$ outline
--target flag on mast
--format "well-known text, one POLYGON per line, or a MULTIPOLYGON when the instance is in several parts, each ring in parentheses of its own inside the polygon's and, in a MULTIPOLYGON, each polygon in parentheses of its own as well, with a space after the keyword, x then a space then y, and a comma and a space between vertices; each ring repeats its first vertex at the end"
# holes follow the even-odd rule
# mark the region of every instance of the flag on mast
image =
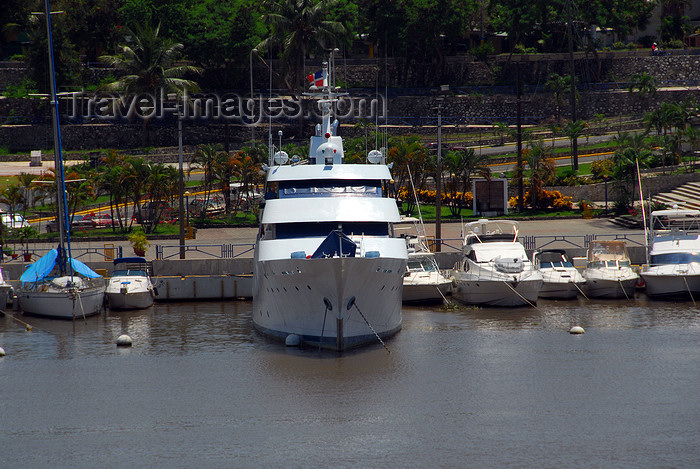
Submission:
POLYGON ((321 87, 325 85, 325 81, 327 77, 326 73, 322 70, 319 70, 313 74, 307 75, 307 79, 311 85, 319 87, 321 87))

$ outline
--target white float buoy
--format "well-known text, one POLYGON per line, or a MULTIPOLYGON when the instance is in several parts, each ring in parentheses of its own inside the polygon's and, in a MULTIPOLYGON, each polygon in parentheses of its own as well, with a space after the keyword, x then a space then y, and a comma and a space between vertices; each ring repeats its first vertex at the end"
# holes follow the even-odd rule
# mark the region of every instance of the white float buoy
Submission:
POLYGON ((584 334, 585 332, 585 330, 580 326, 573 326, 569 331, 570 334, 584 334))
POLYGON ((118 346, 132 346, 132 340, 130 336, 125 334, 121 334, 117 339, 116 344, 118 346))
POLYGON ((289 334, 286 338, 285 342, 286 346, 299 346, 301 341, 301 339, 299 335, 295 334, 289 334))
POLYGON ((0 357, 6 356, 4 355, 6 354, 4 348, 0 347, 0 357))

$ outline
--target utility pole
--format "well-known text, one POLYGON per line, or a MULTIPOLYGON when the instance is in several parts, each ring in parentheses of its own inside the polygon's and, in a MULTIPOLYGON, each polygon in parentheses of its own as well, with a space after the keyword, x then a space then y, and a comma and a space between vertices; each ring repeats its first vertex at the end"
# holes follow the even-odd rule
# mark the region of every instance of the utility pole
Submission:
POLYGON ((178 105, 178 151, 179 173, 179 233, 180 255, 180 259, 185 259, 185 243, 184 206, 183 201, 184 187, 183 164, 182 124, 183 115, 178 105))
POLYGON ((524 210, 524 199, 523 176, 522 145, 522 107, 520 77, 520 63, 516 62, 516 103, 517 147, 517 156, 518 178, 518 192, 519 196, 518 201, 518 212, 522 213, 524 210))
MULTIPOLYGON (((571 88, 570 92, 571 96, 571 116, 572 124, 577 121, 576 102, 576 89, 574 64, 573 45, 573 28, 571 14, 571 0, 567 0, 567 13, 568 19, 567 24, 568 42, 570 69, 570 82, 571 88)), ((572 152, 573 170, 577 171, 579 166, 578 163, 578 147, 577 142, 578 138, 574 138, 572 141, 572 152)))

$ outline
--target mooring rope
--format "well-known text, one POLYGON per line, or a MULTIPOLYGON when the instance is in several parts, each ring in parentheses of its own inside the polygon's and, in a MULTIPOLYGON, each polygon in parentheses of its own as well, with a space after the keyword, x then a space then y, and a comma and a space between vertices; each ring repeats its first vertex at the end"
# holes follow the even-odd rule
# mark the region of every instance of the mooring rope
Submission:
POLYGON ((532 303, 526 298, 523 296, 505 280, 501 281, 506 284, 510 289, 524 301, 533 308, 538 309, 536 305, 532 303))
POLYGON ((618 279, 618 282, 621 289, 625 296, 628 301, 631 301, 628 295, 622 284, 622 280, 618 279))
POLYGON ((1 309, 0 308, 0 312, 1 312, 7 317, 11 318, 20 323, 24 325, 27 331, 32 331, 33 327, 29 324, 17 318, 1 309))
POLYGON ((686 276, 683 276, 684 282, 687 290, 689 294, 692 301, 693 301, 694 307, 697 307, 697 305, 692 293, 687 282, 687 280, 686 276))
POLYGON ((325 326, 327 313, 330 309, 332 312, 332 305, 329 300, 325 297, 324 296, 323 301, 325 305, 325 309, 324 313, 322 329, 321 334, 319 338, 319 347, 318 351, 320 355, 322 348, 322 342, 325 329, 325 326))
POLYGON ((357 310, 363 319, 374 334, 379 341, 384 347, 388 353, 392 353, 390 350, 381 338, 377 333, 356 304, 355 297, 352 297, 349 301, 347 307, 348 310, 354 305, 357 310))
POLYGON ((574 282, 572 282, 575 287, 581 294, 586 300, 590 301, 590 300, 581 288, 574 282))

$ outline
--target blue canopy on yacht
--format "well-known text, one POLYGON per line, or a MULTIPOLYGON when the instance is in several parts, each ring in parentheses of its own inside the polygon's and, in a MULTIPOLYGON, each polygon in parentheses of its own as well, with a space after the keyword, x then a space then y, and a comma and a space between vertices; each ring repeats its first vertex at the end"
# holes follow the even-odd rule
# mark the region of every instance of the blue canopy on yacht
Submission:
POLYGON ((316 251, 312 254, 311 258, 314 259, 337 256, 346 257, 355 257, 357 245, 347 236, 341 230, 333 230, 319 246, 316 251))
MULTIPOLYGON (((21 276, 19 280, 23 283, 41 281, 51 273, 56 264, 58 256, 58 249, 53 249, 29 266, 21 276)), ((72 258, 68 260, 74 272, 88 278, 97 278, 101 276, 95 272, 82 262, 72 258)))

